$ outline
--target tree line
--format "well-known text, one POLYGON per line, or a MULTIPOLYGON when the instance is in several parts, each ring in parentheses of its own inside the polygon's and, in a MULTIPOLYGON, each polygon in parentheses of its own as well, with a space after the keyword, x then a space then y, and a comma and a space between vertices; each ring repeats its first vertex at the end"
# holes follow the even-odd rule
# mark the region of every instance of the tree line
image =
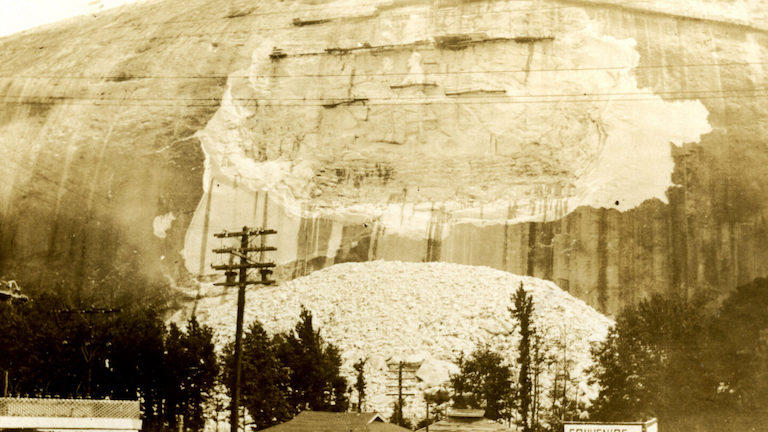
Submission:
POLYGON ((459 371, 451 376, 447 395, 441 396, 438 391, 425 395, 425 401, 435 405, 433 418, 421 421, 418 426, 424 426, 441 418, 448 403, 454 408, 460 409, 467 408, 482 409, 486 418, 514 425, 523 432, 542 431, 562 431, 562 421, 577 417, 584 404, 579 405, 574 395, 577 384, 572 375, 573 360, 569 358, 565 341, 552 343, 534 323, 534 305, 532 296, 526 293, 521 284, 511 298, 510 317, 519 335, 519 339, 513 353, 496 352, 487 345, 479 345, 470 355, 460 354, 456 361, 459 371), (545 386, 542 377, 545 373, 554 378, 545 386), (509 362, 507 358, 514 358, 515 362, 509 362))
POLYGON ((84 307, 70 308, 57 295, 45 294, 23 304, 0 303, 0 370, 7 379, 3 386, 9 397, 99 398, 141 400, 145 429, 176 428, 181 421, 187 430, 200 430, 205 422, 202 408, 217 377, 218 365, 210 328, 199 324, 194 317, 187 322, 186 329, 181 331, 175 324, 165 325, 154 307, 142 306, 113 309, 84 307))
MULTIPOLYGON (((349 386, 345 378, 340 375, 342 360, 339 348, 325 341, 319 328, 315 328, 311 312, 304 307, 293 330, 269 336, 259 321, 254 321, 245 333, 243 341, 242 386, 242 404, 246 408, 249 418, 248 425, 257 430, 287 421, 303 410, 344 412, 349 408, 348 392, 349 386)), ((233 382, 234 360, 234 344, 228 344, 224 351, 225 377, 224 381, 228 384, 233 382)))
MULTIPOLYGON (((510 318, 520 336, 513 353, 496 352, 484 344, 456 360, 460 372, 452 376, 447 390, 424 394, 433 415, 415 425, 421 427, 440 418, 449 402, 454 408, 481 408, 488 418, 516 425, 523 432, 562 430, 562 420, 585 419, 592 421, 641 421, 656 416, 668 431, 704 430, 717 424, 748 430, 768 421, 768 279, 756 279, 721 299, 706 297, 689 298, 673 295, 655 295, 623 309, 605 340, 592 349, 593 365, 588 374, 601 391, 591 403, 580 399, 566 340, 560 341, 545 337, 534 322, 534 303, 521 285, 512 297, 510 318)), ((130 306, 119 309, 64 308, 62 299, 53 294, 43 294, 26 303, 0 303, 0 380, 8 372, 7 388, 9 396, 134 399, 141 401, 145 429, 197 431, 229 406, 219 395, 231 393, 234 348, 229 344, 217 356, 212 329, 191 318, 182 329, 173 324, 165 325, 155 306, 130 306)), ((356 393, 358 410, 365 398, 364 358, 355 363, 357 378, 352 389, 340 373, 342 355, 338 348, 324 339, 309 310, 303 308, 293 329, 270 336, 259 321, 253 321, 244 335, 242 404, 247 425, 256 431, 288 420, 302 410, 345 411, 351 408, 350 395, 356 393)), ((410 425, 402 415, 392 417, 397 424, 410 425)))
POLYGON ((624 309, 619 315, 606 340, 594 349, 593 380, 602 387, 590 411, 591 418, 599 420, 643 420, 649 417, 658 417, 665 430, 761 430, 768 419, 768 279, 760 278, 739 287, 721 300, 707 294, 692 298, 676 295, 656 295, 624 309))
POLYGON ((466 358, 462 355, 457 360, 460 372, 451 377, 451 400, 455 408, 483 408, 486 417, 515 424, 524 432, 562 430, 562 420, 585 420, 603 422, 645 421, 655 417, 666 431, 761 430, 768 420, 768 279, 760 278, 737 288, 724 298, 703 295, 690 298, 672 294, 656 294, 623 309, 605 340, 592 348, 593 366, 586 372, 590 383, 599 385, 599 394, 593 401, 580 401, 573 389, 578 385, 571 373, 572 361, 563 342, 543 340, 532 319, 533 303, 520 288, 513 298, 512 317, 521 334, 515 354, 516 365, 508 365, 503 354, 482 345, 466 358), (554 375, 547 388, 542 388, 538 377, 545 370, 554 375))
MULTIPOLYGON (((95 398, 140 400, 144 430, 155 431, 167 430, 202 431, 207 420, 217 420, 220 413, 228 409, 229 404, 221 399, 221 393, 232 394, 233 348, 229 344, 221 355, 216 354, 212 329, 199 323, 194 316, 181 328, 174 324, 165 325, 154 306, 139 306, 116 309, 84 307, 64 307, 63 299, 54 294, 42 294, 25 303, 0 302, 0 370, 1 390, 13 397, 95 398)), ((345 411, 348 407, 346 380, 340 374, 341 358, 339 349, 323 340, 318 329, 313 329, 312 314, 304 308, 294 330, 269 337, 257 320, 245 334, 243 370, 243 404, 247 411, 250 428, 259 429, 290 419, 302 409, 345 411)))

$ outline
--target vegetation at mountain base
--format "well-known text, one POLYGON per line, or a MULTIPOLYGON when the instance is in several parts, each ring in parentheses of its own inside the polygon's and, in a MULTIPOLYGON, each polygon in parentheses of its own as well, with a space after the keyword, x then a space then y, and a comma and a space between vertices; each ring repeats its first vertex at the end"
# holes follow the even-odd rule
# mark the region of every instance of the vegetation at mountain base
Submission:
POLYGON ((535 422, 535 406, 534 402, 532 372, 533 361, 531 353, 535 332, 532 321, 533 309, 533 299, 525 292, 522 282, 513 297, 513 307, 509 309, 512 316, 518 326, 520 334, 520 340, 518 344, 517 361, 519 370, 516 396, 517 410, 519 415, 518 424, 524 432, 529 432, 533 429, 535 422))
POLYGON ((364 358, 357 361, 353 366, 356 373, 356 379, 354 387, 357 393, 358 398, 357 405, 357 412, 363 412, 364 408, 367 384, 365 378, 364 369, 367 362, 367 358, 364 358))
MULTIPOLYGON (((273 338, 268 335, 259 321, 254 321, 244 335, 243 346, 241 402, 247 410, 255 428, 260 429, 280 423, 292 417, 295 413, 288 398, 290 390, 290 373, 278 356, 278 349, 273 338)), ((231 396, 234 379, 234 344, 230 343, 224 350, 224 382, 227 387, 227 391, 231 396)))
MULTIPOLYGON (((303 308, 295 328, 291 331, 269 336, 259 321, 254 321, 244 336, 242 372, 242 400, 251 418, 251 428, 258 430, 287 421, 303 410, 344 412, 349 408, 348 394, 349 388, 347 381, 340 375, 341 357, 339 349, 322 338, 320 329, 314 329, 311 311, 303 308)), ((230 344, 223 350, 225 383, 230 395, 234 381, 234 345, 230 344)))
POLYGON ((557 380, 561 376, 568 376, 572 364, 567 355, 567 348, 550 346, 537 329, 533 320, 534 304, 532 296, 526 292, 521 284, 511 298, 513 306, 509 308, 511 318, 520 336, 516 351, 516 364, 510 366, 501 353, 495 352, 485 345, 479 345, 467 358, 461 353, 456 362, 460 371, 451 376, 452 400, 454 408, 468 408, 483 409, 485 418, 510 423, 515 422, 522 431, 560 430, 566 412, 561 405, 571 408, 567 415, 574 416, 575 410, 562 381, 557 380), (554 384, 547 390, 540 379, 546 368, 552 369, 556 368, 554 384), (555 348, 562 348, 562 363, 552 353, 555 348), (552 402, 545 407, 544 395, 548 393, 552 402))
POLYGON ((395 400, 393 404, 393 412, 388 420, 389 422, 408 429, 413 429, 413 425, 409 419, 403 415, 403 410, 407 402, 403 399, 402 404, 399 400, 395 400))
POLYGON ((458 361, 459 372, 451 377, 451 382, 454 393, 453 398, 453 408, 469 408, 484 409, 486 418, 495 420, 504 418, 509 406, 509 402, 514 394, 512 369, 506 364, 504 357, 500 354, 491 350, 488 346, 480 346, 466 358, 460 357, 458 361))
POLYGON ((166 327, 153 306, 138 306, 119 309, 94 308, 86 306, 70 307, 56 294, 43 294, 26 303, 0 303, 0 371, 8 371, 8 396, 33 397, 136 399, 141 401, 145 430, 176 429, 181 421, 184 431, 201 431, 205 421, 203 407, 211 392, 219 369, 214 349, 212 329, 199 324, 194 317, 189 320, 184 331, 173 325, 166 327))
POLYGON ((657 416, 667 430, 694 430, 705 425, 714 429, 750 424, 758 419, 768 420, 768 356, 768 279, 760 278, 735 290, 718 305, 704 298, 689 299, 673 295, 655 295, 623 310, 605 341, 593 351, 595 363, 591 373, 602 388, 590 410, 590 418, 598 421, 643 420, 657 416))
MULTIPOLYGON (((449 378, 450 391, 434 389, 423 397, 430 407, 430 417, 418 421, 417 428, 441 419, 449 400, 454 408, 483 408, 486 417, 530 431, 559 431, 564 420, 585 419, 592 421, 642 421, 656 416, 668 431, 732 428, 750 430, 768 421, 768 279, 760 278, 735 289, 724 299, 661 294, 648 297, 620 312, 606 339, 594 347, 590 375, 601 390, 593 401, 580 400, 567 340, 545 337, 534 319, 534 300, 521 286, 511 297, 510 318, 519 337, 512 357, 483 344, 457 358, 458 372, 449 378)), ((0 372, 8 372, 9 396, 130 399, 140 399, 146 431, 172 430, 202 431, 207 421, 229 408, 217 395, 231 390, 234 368, 232 343, 217 357, 211 328, 191 317, 183 327, 163 323, 156 305, 137 303, 120 308, 102 308, 76 303, 47 291, 24 302, 0 302, 0 372)), ((356 381, 351 388, 340 372, 343 357, 339 348, 324 339, 309 310, 303 308, 293 329, 270 336, 259 321, 252 322, 243 337, 242 405, 247 411, 250 429, 258 430, 289 420, 302 410, 349 411, 349 395, 356 391, 359 410, 366 402, 365 358, 355 362, 356 381)), ((410 428, 412 424, 395 400, 391 422, 410 428)))
POLYGON ((437 389, 429 390, 424 392, 424 399, 427 406, 427 416, 418 421, 415 427, 416 431, 443 419, 448 404, 452 399, 448 390, 439 388, 437 389))

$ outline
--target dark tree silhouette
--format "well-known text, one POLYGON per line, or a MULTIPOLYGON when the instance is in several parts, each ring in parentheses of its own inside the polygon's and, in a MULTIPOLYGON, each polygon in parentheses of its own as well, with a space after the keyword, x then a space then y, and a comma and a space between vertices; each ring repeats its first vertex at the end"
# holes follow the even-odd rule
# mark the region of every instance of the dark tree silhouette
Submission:
POLYGON ((204 422, 201 406, 210 393, 212 378, 218 371, 210 328, 201 326, 193 319, 188 324, 188 333, 183 333, 174 324, 167 330, 152 304, 138 304, 118 309, 106 309, 83 305, 73 306, 55 294, 43 293, 22 304, 0 303, 0 372, 9 371, 9 395, 41 397, 137 399, 141 401, 145 431, 177 426, 177 418, 183 417, 188 430, 201 430, 204 422))
POLYGON ((362 412, 365 400, 366 394, 366 382, 364 372, 365 365, 368 359, 360 359, 352 366, 356 372, 356 376, 355 389, 357 393, 358 397, 357 412, 362 412))
POLYGON ((474 351, 465 361, 462 357, 459 361, 459 372, 451 377, 451 382, 455 396, 460 394, 460 406, 470 408, 480 408, 485 410, 485 417, 495 420, 502 418, 513 392, 512 385, 512 372, 509 366, 504 365, 504 358, 498 353, 494 352, 487 346, 481 346, 474 351))
MULTIPOLYGON (((348 409, 348 383, 340 374, 341 356, 337 347, 324 341, 318 329, 314 330, 311 312, 304 307, 294 330, 270 337, 258 321, 253 322, 244 337, 242 398, 257 430, 288 420, 304 409, 320 411, 344 411, 348 409)), ((231 394, 234 367, 233 348, 231 343, 225 350, 224 360, 225 366, 224 380, 231 394)))
POLYGON ((717 372, 720 378, 719 393, 721 403, 727 404, 737 410, 753 413, 763 412, 768 404, 768 339, 768 278, 759 278, 750 283, 739 287, 723 302, 718 315, 712 322, 711 329, 712 335, 710 357, 715 360, 717 372))
POLYGON ((527 295, 521 283, 512 299, 513 305, 509 310, 520 331, 520 340, 518 344, 518 354, 517 358, 519 369, 517 393, 516 399, 518 404, 519 424, 524 432, 530 432, 533 427, 533 390, 531 350, 533 338, 535 333, 532 320, 533 308, 533 300, 531 296, 527 295))
MULTIPOLYGON (((272 338, 268 336, 259 320, 253 322, 244 336, 243 343, 242 384, 242 401, 253 421, 253 427, 258 430, 283 422, 293 417, 297 413, 288 400, 290 381, 290 372, 280 361, 277 357, 277 348, 272 338)), ((224 354, 225 372, 225 382, 231 396, 234 379, 234 346, 231 342, 226 348, 224 354)))
POLYGON ((703 305, 683 298, 669 295, 655 295, 635 305, 625 308, 618 317, 606 340, 593 351, 595 363, 592 372, 601 386, 601 390, 591 409, 591 417, 598 420, 646 420, 651 417, 672 418, 713 409, 717 384, 704 349, 709 317, 703 313, 703 305))
POLYGON ((346 411, 348 407, 348 382, 340 375, 341 357, 339 349, 332 344, 325 342, 321 335, 321 329, 313 329, 313 321, 311 312, 302 306, 300 318, 293 332, 277 336, 278 356, 283 365, 290 369, 290 393, 288 399, 296 410, 310 409, 318 411, 346 411))

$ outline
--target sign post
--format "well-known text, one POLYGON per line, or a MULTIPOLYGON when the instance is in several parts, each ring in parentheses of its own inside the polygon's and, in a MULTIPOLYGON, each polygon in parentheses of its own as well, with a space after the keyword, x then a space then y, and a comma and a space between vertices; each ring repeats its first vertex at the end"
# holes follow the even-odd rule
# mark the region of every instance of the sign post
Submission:
POLYGON ((658 422, 655 418, 645 422, 626 422, 606 423, 584 422, 578 422, 570 421, 564 423, 563 432, 658 432, 658 422))

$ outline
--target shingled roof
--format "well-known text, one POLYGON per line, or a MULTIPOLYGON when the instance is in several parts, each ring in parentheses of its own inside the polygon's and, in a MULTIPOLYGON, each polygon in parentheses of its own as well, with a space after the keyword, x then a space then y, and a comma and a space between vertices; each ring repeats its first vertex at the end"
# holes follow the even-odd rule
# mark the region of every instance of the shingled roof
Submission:
POLYGON ((409 430, 390 423, 385 422, 377 413, 345 413, 310 411, 303 411, 290 421, 272 427, 264 430, 270 432, 410 432, 409 430))
MULTIPOLYGON (((515 430, 492 420, 483 417, 483 410, 463 409, 449 409, 447 413, 446 418, 430 425, 429 426, 429 432, 514 432, 515 430)), ((425 432, 426 428, 417 430, 417 432, 425 432)))

